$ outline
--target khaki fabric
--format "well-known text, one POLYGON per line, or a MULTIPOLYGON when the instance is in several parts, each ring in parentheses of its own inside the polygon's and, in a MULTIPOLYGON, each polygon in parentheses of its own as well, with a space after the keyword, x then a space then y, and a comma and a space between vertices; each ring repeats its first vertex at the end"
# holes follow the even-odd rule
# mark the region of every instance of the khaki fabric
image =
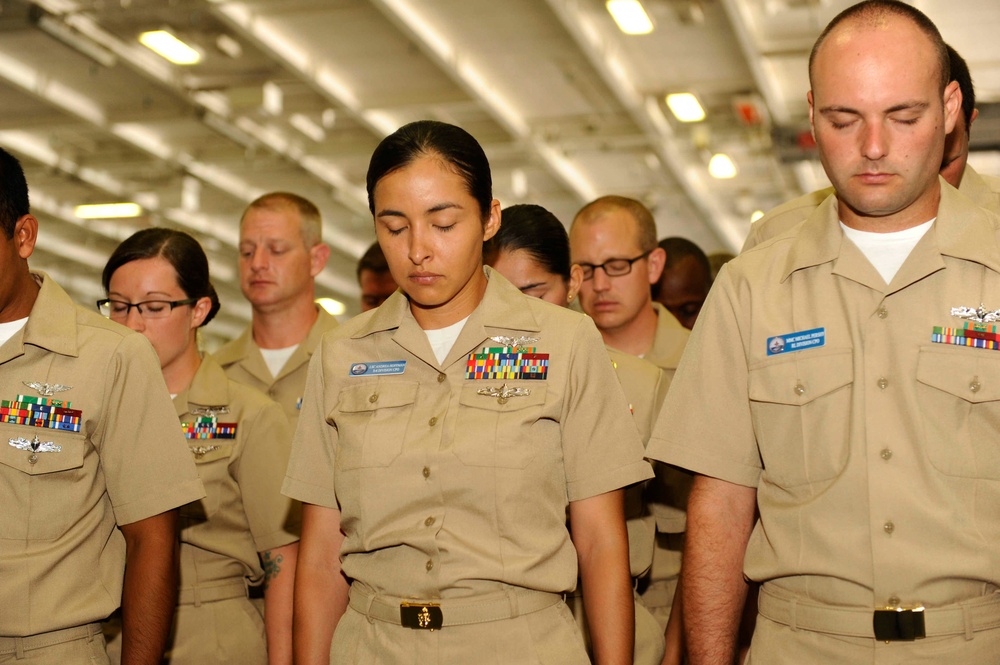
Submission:
MULTIPOLYGON (((960 306, 1000 308, 1000 220, 940 180, 942 192, 937 219, 888 286, 859 250, 844 237, 837 218, 836 199, 827 199, 798 229, 743 254, 723 269, 708 299, 647 451, 648 456, 756 489, 760 518, 749 540, 744 570, 747 577, 789 597, 860 609, 890 605, 938 607, 992 593, 1000 584, 1000 453, 996 445, 1000 423, 1000 353, 931 342, 933 326, 963 327, 950 310, 960 306), (768 356, 769 341, 775 336, 824 328, 824 345, 768 356)), ((770 653, 754 652, 755 661, 780 662, 770 653)))
POLYGON ((177 425, 155 353, 144 337, 76 305, 52 279, 36 273, 41 289, 24 328, 0 347, 0 399, 15 400, 19 394, 38 396, 39 392, 24 383, 57 384, 65 388, 49 398, 71 402, 70 408, 81 411, 79 433, 0 422, 0 562, 0 637, 22 637, 98 622, 120 605, 125 559, 125 540, 116 525, 129 524, 167 511, 205 495, 177 425), (61 446, 59 452, 40 452, 32 465, 29 451, 16 449, 10 442, 37 436, 41 442, 61 446))
POLYGON ((0 664, 21 665, 111 665, 106 649, 104 636, 98 631, 95 635, 50 646, 26 650, 20 658, 17 653, 6 653, 0 654, 0 664))
POLYGON ((279 493, 291 446, 291 433, 281 407, 256 390, 228 379, 221 367, 211 358, 204 358, 189 388, 175 397, 174 406, 181 423, 192 422, 200 416, 196 411, 215 410, 218 422, 237 422, 236 439, 188 439, 187 444, 205 488, 206 497, 181 507, 181 569, 180 588, 202 587, 245 578, 252 584, 261 583, 264 574, 257 553, 298 542, 300 506, 279 493))
POLYGON ((664 370, 667 375, 668 380, 672 379, 674 373, 679 363, 688 340, 690 333, 663 305, 653 301, 652 305, 657 315, 657 325, 653 342, 650 348, 641 358, 664 370))
MULTIPOLYGON (((830 187, 822 190, 818 190, 787 202, 772 210, 751 225, 750 231, 741 250, 744 252, 760 243, 782 234, 805 220, 824 200, 835 194, 834 189, 830 187)), ((960 184, 959 191, 977 205, 1000 214, 1000 178, 980 175, 971 166, 967 165, 960 184)))
POLYGON ((273 376, 252 336, 252 327, 248 326, 241 336, 225 345, 212 356, 232 380, 252 387, 279 403, 284 410, 293 432, 297 421, 306 382, 309 361, 324 334, 338 326, 337 320, 323 309, 318 307, 318 317, 305 339, 295 350, 277 376, 273 376))
POLYGON ((381 594, 419 599, 464 597, 516 587, 559 593, 573 590, 577 576, 576 554, 566 527, 566 504, 645 480, 652 475, 634 422, 596 328, 587 317, 522 294, 499 274, 487 268, 488 285, 482 302, 471 315, 444 363, 439 367, 424 333, 413 319, 405 296, 399 291, 376 310, 360 315, 325 338, 314 358, 283 492, 305 502, 340 508, 346 538, 342 551, 344 574, 381 594), (546 380, 466 380, 467 357, 485 347, 503 346, 492 337, 528 337, 537 340, 524 343, 549 356, 546 380), (405 360, 403 374, 351 376, 352 365, 405 360), (484 393, 505 388, 531 392, 504 400, 484 393))

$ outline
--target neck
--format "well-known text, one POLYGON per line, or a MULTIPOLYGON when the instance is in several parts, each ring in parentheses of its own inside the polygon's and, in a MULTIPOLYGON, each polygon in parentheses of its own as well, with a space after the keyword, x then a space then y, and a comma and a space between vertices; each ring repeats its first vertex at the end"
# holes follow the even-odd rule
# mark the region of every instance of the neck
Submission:
POLYGON ((259 348, 268 349, 276 349, 285 348, 299 344, 305 340, 319 315, 318 307, 311 299, 303 300, 279 311, 266 311, 254 310, 251 324, 253 340, 259 348))
POLYGON ((187 350, 170 365, 161 369, 170 394, 175 395, 184 391, 191 383, 202 361, 200 354, 198 353, 196 340, 192 340, 187 350))
POLYGON ((466 285, 453 297, 447 302, 437 306, 425 307, 410 298, 410 307, 412 315, 420 327, 425 330, 433 330, 443 328, 459 322, 469 316, 476 308, 482 300, 488 284, 485 274, 480 266, 466 285))
POLYGON ((644 355, 652 346, 655 337, 658 319, 656 312, 653 308, 651 303, 647 303, 636 317, 620 327, 604 329, 600 331, 606 345, 623 352, 636 356, 644 355))
POLYGON ((846 204, 843 200, 838 200, 838 213, 842 222, 848 227, 861 231, 877 233, 889 233, 901 231, 918 226, 936 217, 941 197, 941 190, 939 181, 935 181, 933 186, 923 193, 916 201, 899 211, 883 216, 873 216, 859 213, 846 204))
POLYGON ((19 274, 15 280, 16 286, 11 289, 11 297, 9 301, 0 305, 0 323, 6 323, 28 317, 37 298, 40 288, 25 266, 23 274, 19 274))

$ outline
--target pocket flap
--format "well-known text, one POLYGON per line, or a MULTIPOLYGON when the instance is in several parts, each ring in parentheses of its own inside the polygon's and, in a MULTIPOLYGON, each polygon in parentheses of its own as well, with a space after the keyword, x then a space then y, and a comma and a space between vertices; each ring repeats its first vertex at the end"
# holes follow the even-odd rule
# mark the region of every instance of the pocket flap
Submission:
POLYGON ((368 382, 343 388, 338 396, 337 411, 349 413, 373 411, 378 409, 407 406, 415 402, 419 386, 417 382, 380 380, 375 382, 368 382))
POLYGON ((749 398, 754 401, 793 405, 803 405, 852 383, 853 379, 852 351, 848 349, 816 354, 797 353, 777 361, 772 361, 749 371, 748 386, 749 398))
POLYGON ((57 430, 42 428, 25 427, 16 429, 4 427, 0 441, 0 463, 30 475, 39 475, 69 470, 82 467, 86 442, 81 435, 68 435, 57 430), (35 462, 31 463, 32 451, 18 448, 10 442, 31 441, 37 436, 40 442, 53 444, 59 447, 59 451, 39 452, 35 453, 35 462))
POLYGON ((517 385, 507 384, 496 382, 477 381, 463 386, 460 396, 460 405, 500 412, 516 411, 532 406, 544 404, 546 396, 546 386, 541 382, 523 382, 517 385), (511 391, 518 389, 529 391, 526 395, 512 395, 501 401, 504 389, 511 391), (482 394, 481 391, 494 391, 497 394, 482 394))
POLYGON ((952 349, 921 348, 918 358, 917 378, 919 382, 950 394, 971 403, 976 403, 1000 400, 1000 356, 996 351, 977 349, 962 350, 952 349))

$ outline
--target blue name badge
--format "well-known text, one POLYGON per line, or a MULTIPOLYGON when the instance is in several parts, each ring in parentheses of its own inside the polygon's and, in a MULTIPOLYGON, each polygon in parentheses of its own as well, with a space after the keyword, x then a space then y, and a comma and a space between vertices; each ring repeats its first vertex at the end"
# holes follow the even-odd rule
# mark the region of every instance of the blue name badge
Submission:
POLYGON ((821 347, 825 345, 825 327, 808 330, 772 337, 767 339, 767 355, 771 356, 789 352, 799 351, 811 348, 821 347))
POLYGON ((355 363, 350 366, 350 376, 356 376, 389 375, 404 374, 406 363, 405 359, 396 361, 377 362, 363 363, 355 363))

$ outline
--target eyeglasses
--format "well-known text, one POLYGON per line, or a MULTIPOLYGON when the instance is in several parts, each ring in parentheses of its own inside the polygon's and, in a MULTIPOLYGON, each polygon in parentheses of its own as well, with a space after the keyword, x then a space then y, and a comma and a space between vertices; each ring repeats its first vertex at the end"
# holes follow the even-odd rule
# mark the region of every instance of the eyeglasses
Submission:
POLYGON ((104 316, 116 321, 122 321, 126 320, 131 309, 135 308, 143 319, 155 319, 168 317, 174 308, 180 306, 191 305, 197 302, 199 298, 189 298, 182 300, 174 301, 154 300, 132 303, 110 299, 104 299, 97 301, 98 311, 104 316))
POLYGON ((583 273, 583 280, 587 281, 593 278, 597 269, 602 269, 608 277, 614 277, 628 275, 632 270, 632 266, 636 262, 651 255, 652 249, 634 258, 630 259, 611 259, 601 264, 579 263, 583 273))

